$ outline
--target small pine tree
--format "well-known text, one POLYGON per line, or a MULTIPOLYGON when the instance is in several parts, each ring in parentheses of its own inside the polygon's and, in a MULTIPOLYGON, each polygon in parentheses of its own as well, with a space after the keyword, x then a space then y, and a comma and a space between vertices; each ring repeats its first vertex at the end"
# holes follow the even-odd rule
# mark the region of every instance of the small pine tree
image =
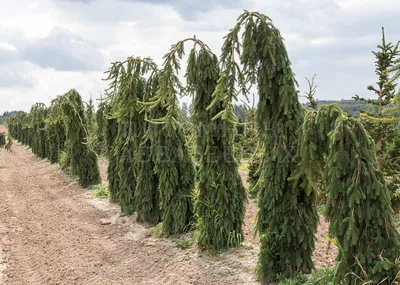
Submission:
POLYGON ((85 104, 86 106, 85 110, 86 114, 88 128, 88 132, 89 134, 93 134, 95 133, 96 125, 95 114, 95 110, 92 97, 90 97, 88 102, 85 104))
POLYGON ((330 222, 330 233, 336 236, 341 248, 338 258, 337 280, 342 280, 349 284, 361 284, 362 280, 358 276, 362 278, 366 276, 377 284, 383 280, 390 285, 400 268, 393 263, 400 254, 400 235, 396 230, 392 218, 389 193, 383 175, 377 163, 375 146, 373 141, 359 121, 353 118, 344 116, 339 118, 330 137, 330 145, 325 170, 325 179, 328 192, 326 214, 330 222))

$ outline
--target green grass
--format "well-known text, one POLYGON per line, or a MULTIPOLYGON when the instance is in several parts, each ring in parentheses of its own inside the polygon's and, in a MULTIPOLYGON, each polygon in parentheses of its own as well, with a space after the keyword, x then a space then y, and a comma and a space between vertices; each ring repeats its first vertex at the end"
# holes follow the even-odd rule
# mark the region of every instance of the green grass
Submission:
POLYGON ((241 171, 249 171, 249 167, 248 163, 243 163, 239 164, 238 170, 239 169, 241 171))
POLYGON ((98 198, 105 198, 110 197, 110 192, 108 186, 109 185, 101 184, 96 184, 98 185, 94 185, 89 189, 93 190, 92 195, 93 197, 98 198))
POLYGON ((307 277, 304 275, 300 274, 294 277, 287 279, 278 277, 278 285, 334 285, 334 273, 333 269, 329 268, 321 268, 317 270, 313 270, 311 276, 307 277))
POLYGON ((152 237, 159 238, 163 236, 162 227, 162 223, 160 223, 156 225, 151 232, 152 237))
POLYGON ((323 215, 325 214, 326 204, 322 204, 317 206, 317 210, 318 214, 323 215))
POLYGON ((4 167, 4 165, 0 164, 0 169, 3 169, 4 167))
POLYGON ((185 250, 191 247, 192 243, 190 241, 182 239, 176 239, 172 241, 174 242, 176 247, 180 249, 185 250))

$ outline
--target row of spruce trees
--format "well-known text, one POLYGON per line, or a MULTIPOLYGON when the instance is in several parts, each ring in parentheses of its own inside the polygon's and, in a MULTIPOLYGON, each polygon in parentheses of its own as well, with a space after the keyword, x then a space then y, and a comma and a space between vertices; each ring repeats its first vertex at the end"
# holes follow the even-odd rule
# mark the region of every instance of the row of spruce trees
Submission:
POLYGON ((49 108, 40 103, 33 106, 30 113, 19 112, 8 121, 10 134, 24 144, 31 146, 34 153, 40 157, 69 166, 84 187, 100 182, 95 152, 106 152, 109 161, 108 176, 111 199, 120 205, 122 212, 129 215, 135 212, 138 221, 152 223, 162 222, 162 232, 167 236, 184 232, 194 227, 199 247, 204 250, 218 251, 240 245, 243 239, 242 225, 245 211, 246 192, 239 175, 233 144, 239 119, 234 112, 233 102, 239 94, 248 95, 251 85, 257 85, 259 101, 252 120, 256 127, 261 151, 257 182, 259 211, 256 226, 262 240, 257 270, 258 279, 266 285, 276 281, 277 276, 289 277, 299 272, 310 272, 313 267, 312 255, 317 224, 316 195, 320 188, 327 189, 327 216, 330 221, 330 233, 341 246, 335 279, 346 284, 356 284, 361 281, 356 277, 366 273, 375 282, 393 282, 399 269, 394 260, 400 256, 400 237, 394 226, 387 186, 377 161, 375 143, 360 121, 347 116, 335 104, 317 108, 316 104, 308 111, 299 103, 295 78, 282 36, 269 18, 263 14, 245 11, 225 38, 219 59, 204 42, 196 38, 186 38, 171 46, 160 68, 151 58, 130 57, 122 62, 114 62, 107 73, 108 89, 95 115, 92 107, 86 114, 79 94, 74 90, 53 100, 49 108), (191 153, 187 145, 178 100, 183 93, 193 95, 193 121, 196 144, 195 152, 191 153), (186 85, 180 81, 181 62, 187 42, 191 44, 185 73, 186 85), (99 142, 92 150, 90 141, 95 136, 99 142), (97 129, 90 124, 95 118, 97 122, 97 129))
POLYGON ((101 179, 97 161, 97 154, 85 143, 88 136, 86 113, 81 97, 77 91, 73 89, 67 93, 59 96, 51 102, 51 106, 47 107, 42 103, 37 103, 33 105, 29 113, 20 111, 6 121, 9 129, 9 134, 23 144, 31 147, 33 153, 37 156, 43 159, 48 159, 52 163, 60 162, 62 167, 71 171, 71 174, 77 177, 80 184, 84 187, 100 183, 101 179))

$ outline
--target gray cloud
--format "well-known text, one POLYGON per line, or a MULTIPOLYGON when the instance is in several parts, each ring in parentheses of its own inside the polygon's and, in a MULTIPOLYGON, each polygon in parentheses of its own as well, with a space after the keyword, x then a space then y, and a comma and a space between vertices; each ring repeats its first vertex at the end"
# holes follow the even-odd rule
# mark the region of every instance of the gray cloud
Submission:
POLYGON ((26 73, 21 70, 23 70, 20 65, 11 64, 9 65, 0 65, 0 88, 14 88, 19 87, 30 88, 34 86, 34 82, 32 78, 26 73))
MULTIPOLYGON (((36 10, 25 9, 18 19, 22 23, 15 29, 1 29, 0 34, 0 66, 5 66, 10 73, 0 68, 0 79, 2 86, 16 85, 28 86, 34 82, 36 89, 29 94, 34 97, 42 93, 58 93, 57 87, 64 80, 66 89, 69 84, 80 87, 91 86, 88 90, 96 95, 104 89, 100 84, 102 74, 94 72, 89 76, 90 70, 99 71, 105 70, 108 59, 121 60, 130 55, 151 56, 158 62, 173 43, 180 39, 194 34, 210 45, 215 53, 219 55, 224 36, 235 23, 237 16, 245 9, 262 12, 269 15, 286 40, 287 47, 302 94, 306 87, 305 77, 311 77, 316 72, 317 98, 324 99, 334 99, 349 98, 356 93, 368 97, 366 86, 376 81, 374 70, 374 58, 370 50, 375 50, 381 39, 381 27, 385 26, 388 40, 394 42, 400 39, 397 16, 400 11, 400 2, 393 0, 382 1, 378 4, 372 0, 238 0, 234 1, 202 0, 147 0, 45 0, 37 2, 36 10), (22 74, 30 68, 25 67, 9 70, 12 63, 25 61, 35 63, 35 82, 22 74), (31 30, 30 39, 17 31, 25 31, 26 25, 32 24, 31 28, 36 27, 31 17, 40 12, 37 16, 40 38, 31 30), (17 51, 1 47, 2 41, 15 47, 17 51), (53 28, 52 32, 43 37, 47 30, 43 23, 53 28), (42 21, 42 17, 49 17, 42 21), (53 83, 50 87, 49 80, 53 83)), ((7 13, 1 13, 3 20, 8 23, 7 13)), ((21 0, 22 6, 28 3, 21 0)), ((2 92, 0 85, 0 97, 2 92)))
MULTIPOLYGON (((244 0, 221 0, 217 1, 213 0, 204 0, 200 1, 192 0, 118 0, 121 2, 141 3, 148 4, 153 4, 165 6, 169 6, 176 10, 184 19, 189 21, 197 19, 200 14, 214 9, 218 7, 231 8, 235 8, 242 7, 245 2, 244 0)), ((57 0, 63 2, 69 2, 76 3, 89 4, 98 0, 57 0)))
POLYGON ((98 48, 67 30, 62 28, 55 28, 47 37, 27 42, 21 48, 21 56, 22 60, 34 63, 44 68, 52 68, 63 71, 83 71, 100 70, 104 69, 104 57, 98 50, 98 48))

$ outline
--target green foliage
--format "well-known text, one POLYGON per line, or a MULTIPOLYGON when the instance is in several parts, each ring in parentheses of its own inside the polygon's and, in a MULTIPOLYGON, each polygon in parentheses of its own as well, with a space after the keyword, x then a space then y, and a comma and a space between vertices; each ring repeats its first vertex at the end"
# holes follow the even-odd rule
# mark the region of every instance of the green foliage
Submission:
POLYGON ((396 74, 394 78, 390 78, 392 69, 396 63, 396 57, 400 55, 399 47, 400 41, 395 45, 386 42, 384 31, 384 29, 382 26, 382 41, 381 45, 378 45, 378 51, 372 51, 376 59, 375 64, 376 68, 375 71, 378 77, 377 88, 371 85, 366 88, 375 93, 378 98, 376 99, 370 99, 360 98, 357 94, 354 99, 369 103, 378 106, 378 116, 382 116, 383 107, 390 104, 394 98, 396 94, 395 90, 397 83, 395 82, 396 74))
POLYGON ((48 157, 51 163, 55 163, 59 161, 59 157, 60 153, 65 149, 66 135, 66 129, 64 121, 64 115, 61 107, 58 100, 53 100, 48 110, 48 116, 45 122, 45 127, 48 149, 48 157))
POLYGON ((96 132, 96 141, 95 150, 98 155, 101 155, 107 152, 107 148, 105 140, 105 127, 107 118, 105 113, 107 108, 107 103, 106 101, 102 101, 99 105, 98 109, 95 115, 96 123, 95 134, 96 132))
POLYGON ((10 135, 3 132, 0 132, 0 150, 4 148, 5 149, 11 152, 12 142, 11 136, 10 135))
MULTIPOLYGON (((179 62, 183 54, 183 42, 195 39, 186 39, 172 46, 170 52, 165 55, 163 67, 157 74, 157 88, 154 96, 150 97, 150 101, 146 104, 152 111, 148 120, 151 124, 149 131, 149 137, 151 141, 151 153, 154 164, 154 171, 158 178, 158 188, 160 200, 160 206, 162 214, 162 230, 165 235, 176 234, 187 230, 193 213, 193 209, 190 198, 190 194, 194 185, 194 179, 195 173, 193 164, 186 143, 184 131, 181 122, 179 121, 180 113, 178 102, 178 95, 183 89, 177 75, 180 67, 179 62)), ((195 40, 196 44, 204 45, 199 41, 195 40)))
POLYGON ((325 200, 326 192, 324 188, 323 177, 325 163, 325 159, 329 150, 329 139, 328 134, 334 127, 337 117, 342 116, 342 112, 337 105, 333 104, 321 106, 319 109, 309 111, 306 115, 303 123, 299 131, 299 146, 297 152, 297 156, 299 160, 295 176, 290 179, 295 179, 306 192, 309 196, 312 192, 318 193, 319 201, 325 200))
POLYGON ((111 112, 111 108, 108 104, 105 108, 104 113, 107 119, 105 120, 104 125, 105 139, 105 143, 107 151, 108 162, 108 166, 107 170, 110 194, 111 202, 118 202, 118 198, 119 180, 117 170, 117 158, 114 154, 115 146, 114 144, 118 135, 118 131, 119 129, 117 119, 109 117, 111 112))
POLYGON ((71 173, 71 157, 67 151, 61 151, 59 154, 59 162, 60 168, 64 171, 68 173, 71 173))
POLYGON ((98 198, 103 198, 110 197, 110 192, 107 185, 101 184, 97 184, 99 185, 95 185, 91 186, 91 190, 93 190, 92 195, 93 197, 98 198))
POLYGON ((158 178, 153 171, 154 167, 151 154, 151 145, 150 141, 140 146, 137 156, 139 160, 139 167, 137 181, 137 185, 135 193, 135 200, 137 211, 137 220, 143 222, 158 223, 161 219, 161 214, 159 205, 160 203, 160 199, 158 189, 158 178))
POLYGON ((88 135, 87 128, 86 116, 85 116, 83 103, 80 95, 74 88, 67 93, 60 97, 61 105, 64 115, 64 120, 66 127, 66 133, 67 143, 66 141, 67 152, 70 157, 70 163, 72 174, 78 176, 80 185, 84 187, 87 187, 91 185, 97 184, 101 181, 100 174, 97 162, 97 157, 94 151, 87 146, 86 139, 88 135))
POLYGON ((174 240, 174 242, 177 248, 182 249, 180 250, 185 250, 191 247, 191 245, 192 245, 190 241, 182 239, 178 239, 174 240))
POLYGON ((194 104, 193 120, 196 132, 197 152, 200 158, 200 165, 198 175, 198 193, 195 202, 195 210, 197 219, 198 241, 200 248, 216 251, 240 245, 243 238, 242 226, 244 215, 244 203, 246 199, 246 192, 238 172, 238 166, 233 154, 233 141, 235 133, 235 126, 230 122, 216 117, 223 109, 222 102, 207 109, 211 102, 217 83, 219 72, 217 57, 208 50, 203 48, 199 51, 192 49, 188 61, 188 67, 186 75, 189 88, 193 89, 194 95, 194 104))
POLYGON ((124 214, 131 214, 136 210, 138 214, 138 221, 157 223, 160 219, 159 203, 157 189, 158 181, 153 171, 154 165, 149 151, 151 142, 147 138, 145 142, 141 141, 147 130, 145 116, 142 111, 142 102, 148 98, 154 96, 154 77, 157 72, 157 65, 149 58, 143 59, 130 57, 124 62, 115 62, 109 70, 110 88, 108 90, 108 107, 104 106, 103 112, 107 119, 105 123, 105 139, 108 151, 109 161, 109 175, 110 189, 112 200, 119 203, 124 214), (150 71, 152 72, 147 80, 143 77, 150 71))
POLYGON ((46 106, 42 103, 37 103, 33 105, 30 111, 30 115, 31 119, 30 124, 32 139, 32 152, 37 156, 41 158, 46 158, 48 154, 46 134, 45 131, 45 120, 47 116, 47 110, 46 106))
MULTIPOLYGON (((308 279, 306 276, 302 275, 301 274, 296 276, 289 279, 288 279, 283 278, 281 281, 278 277, 279 282, 278 285, 334 285, 335 283, 334 272, 335 271, 329 268, 322 268, 317 270, 313 270, 311 275, 308 279)), ((341 284, 340 281, 339 284, 341 284)))
POLYGON ((88 128, 87 129, 89 134, 94 134, 95 132, 96 126, 96 122, 94 106, 92 97, 90 97, 88 102, 85 105, 85 110, 87 121, 88 128))
POLYGON ((338 267, 336 275, 337 280, 343 280, 348 284, 363 284, 357 276, 368 275, 371 280, 377 283, 386 278, 387 282, 392 282, 400 268, 393 263, 400 253, 400 237, 394 226, 390 204, 390 199, 383 175, 379 168, 376 158, 376 153, 373 141, 360 122, 353 118, 341 117, 336 124, 334 130, 330 135, 330 145, 325 170, 325 179, 328 192, 326 214, 330 222, 330 233, 336 236, 341 248, 338 258, 338 267))
POLYGON ((160 205, 162 213, 162 219, 163 233, 166 235, 176 234, 187 230, 193 211, 190 199, 190 195, 191 191, 194 186, 194 167, 187 149, 185 146, 185 138, 181 126, 174 129, 172 123, 164 126, 154 125, 152 136, 152 155, 154 163, 154 170, 159 179, 158 188, 160 199, 160 205))
MULTIPOLYGON (((273 25, 269 18, 256 12, 245 12, 238 18, 238 22, 225 38, 221 55, 221 60, 223 68, 215 93, 214 102, 230 102, 231 97, 236 98, 239 91, 235 89, 237 81, 243 94, 248 94, 248 84, 258 83, 258 89, 259 101, 256 116, 258 132, 265 151, 262 157, 260 176, 259 210, 257 222, 257 227, 261 237, 261 245, 257 271, 258 278, 265 284, 276 281, 276 276, 281 275, 286 277, 299 271, 309 272, 313 266, 311 257, 314 246, 314 235, 316 228, 318 216, 315 208, 315 192, 310 193, 288 180, 294 173, 297 163, 296 159, 297 137, 296 132, 300 127, 304 116, 304 112, 299 102, 295 86, 295 81, 283 40, 278 30, 273 25), (240 55, 242 71, 235 58, 236 50, 240 55), (239 44, 239 32, 243 26, 242 45, 239 44)), ((225 103, 225 110, 220 116, 229 121, 235 120, 235 116, 231 114, 229 105, 225 103)))
POLYGON ((265 152, 257 148, 250 160, 249 167, 248 165, 249 171, 247 181, 249 184, 248 190, 250 195, 255 196, 258 194, 259 190, 259 185, 258 183, 260 175, 260 169, 262 154, 265 152))

